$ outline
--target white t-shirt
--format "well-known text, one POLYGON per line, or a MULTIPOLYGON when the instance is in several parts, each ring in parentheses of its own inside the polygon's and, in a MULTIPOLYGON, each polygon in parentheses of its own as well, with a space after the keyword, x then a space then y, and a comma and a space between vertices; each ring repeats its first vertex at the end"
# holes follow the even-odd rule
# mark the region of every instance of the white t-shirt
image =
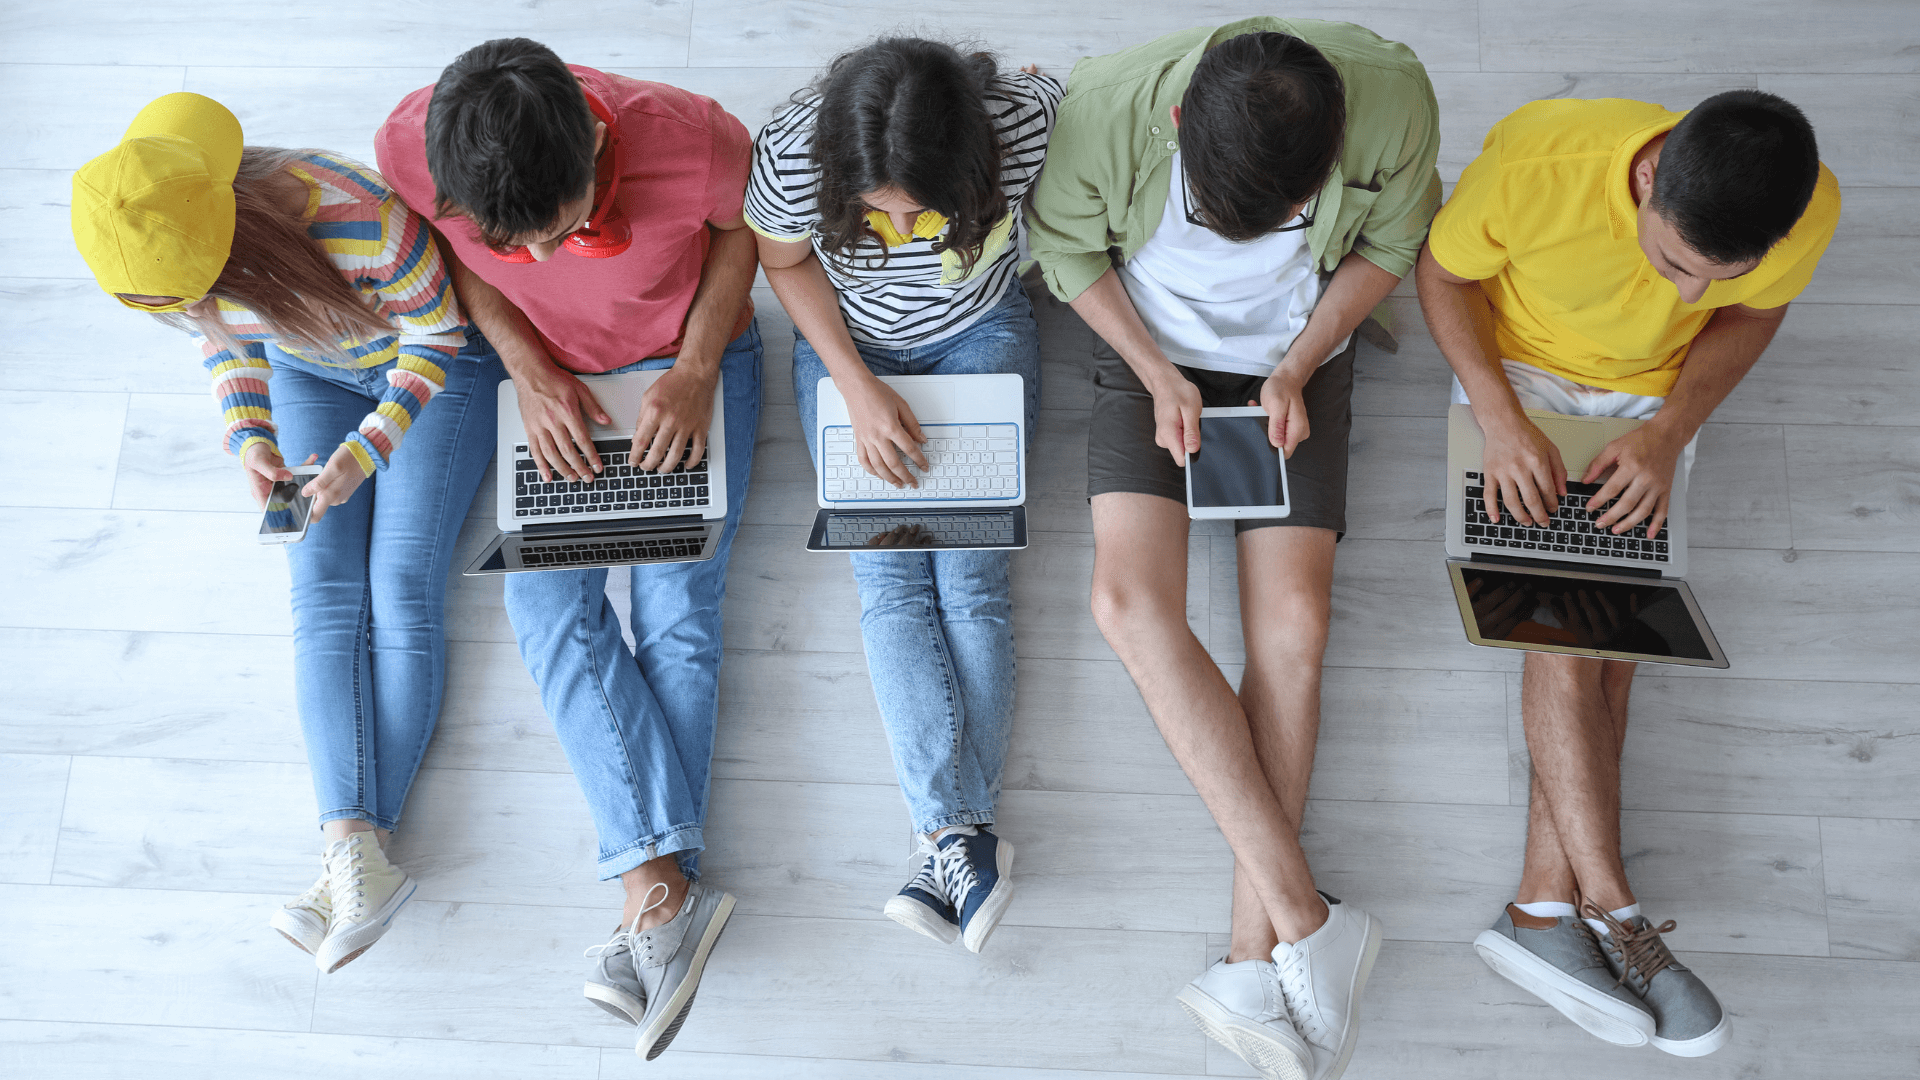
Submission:
MULTIPOLYGON (((1175 152, 1164 214, 1154 233, 1120 269, 1120 277, 1139 315, 1168 359, 1184 366, 1265 377, 1270 375, 1304 326, 1318 299, 1321 285, 1304 229, 1270 234, 1247 243, 1235 243, 1188 221, 1179 153, 1175 152)), ((1344 341, 1325 360, 1345 350, 1344 341)))

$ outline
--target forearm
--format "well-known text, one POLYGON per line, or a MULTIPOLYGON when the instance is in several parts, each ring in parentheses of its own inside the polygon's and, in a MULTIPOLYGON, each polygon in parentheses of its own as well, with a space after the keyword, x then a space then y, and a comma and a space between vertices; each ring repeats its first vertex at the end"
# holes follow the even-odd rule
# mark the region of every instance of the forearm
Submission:
POLYGON ((1151 393, 1169 380, 1183 378, 1155 342, 1131 301, 1115 270, 1111 268, 1071 302, 1071 306, 1091 328, 1118 353, 1151 393))
POLYGON ((1477 419, 1483 428, 1524 419, 1524 412, 1499 361, 1491 306, 1478 282, 1454 280, 1423 247, 1415 271, 1417 291, 1424 316, 1434 340, 1467 393, 1477 419))
POLYGON ((1759 359, 1783 320, 1787 307, 1758 311, 1735 306, 1719 309, 1692 343, 1677 382, 1648 426, 1666 431, 1682 444, 1691 440, 1705 421, 1759 359))
POLYGON ((710 377, 718 374, 720 359, 727 346, 751 288, 757 261, 755 235, 744 226, 725 230, 707 226, 714 232, 703 264, 701 278, 688 313, 680 351, 673 366, 677 369, 710 377))
POLYGON ((805 259, 790 266, 776 267, 767 263, 766 272, 771 286, 800 333, 812 347, 837 383, 843 386, 870 374, 849 334, 839 307, 837 292, 818 259, 810 251, 805 259))
POLYGON ((1339 264, 1300 334, 1296 337, 1278 366, 1304 379, 1329 358, 1337 347, 1352 334, 1398 284, 1400 278, 1374 264, 1356 252, 1350 252, 1339 264))

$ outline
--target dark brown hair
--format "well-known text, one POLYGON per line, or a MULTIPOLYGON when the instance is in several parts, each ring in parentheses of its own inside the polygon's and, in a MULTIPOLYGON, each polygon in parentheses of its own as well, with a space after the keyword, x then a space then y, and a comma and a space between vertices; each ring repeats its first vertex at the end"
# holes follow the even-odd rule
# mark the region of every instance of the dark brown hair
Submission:
POLYGON ((882 188, 893 188, 949 219, 949 229, 934 251, 956 250, 969 272, 991 230, 1009 210, 999 177, 1002 151, 983 95, 997 70, 993 55, 981 51, 965 55, 952 45, 916 38, 889 37, 838 56, 811 89, 819 94, 812 147, 813 160, 820 173, 817 198, 821 247, 849 255, 866 246, 882 265, 888 252, 865 218, 868 208, 860 196, 882 188))
POLYGON ((1211 230, 1234 242, 1252 241, 1278 228, 1328 181, 1343 147, 1346 121, 1343 79, 1324 54, 1300 38, 1272 31, 1236 36, 1206 51, 1198 65, 1181 103, 1179 143, 1196 211, 1211 230))

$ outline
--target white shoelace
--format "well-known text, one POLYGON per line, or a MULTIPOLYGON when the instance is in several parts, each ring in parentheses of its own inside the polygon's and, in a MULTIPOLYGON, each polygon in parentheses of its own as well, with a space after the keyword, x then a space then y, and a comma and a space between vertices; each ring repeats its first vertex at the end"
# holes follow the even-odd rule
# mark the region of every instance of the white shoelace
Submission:
POLYGON ((1263 991, 1263 1000, 1267 1006, 1260 1015, 1254 1018, 1259 1022, 1266 1023, 1290 1017, 1285 997, 1278 975, 1277 966, 1270 962, 1257 962, 1255 968, 1261 980, 1263 991))
POLYGON ((922 840, 917 854, 925 857, 925 862, 908 887, 916 888, 945 900, 957 913, 962 909, 966 896, 980 883, 964 849, 965 834, 960 839, 942 850, 933 840, 922 840))
MULTIPOLYGON (((643 897, 643 907, 631 923, 618 929, 607 943, 587 948, 583 954, 587 959, 613 954, 623 950, 632 951, 635 943, 642 941, 642 933, 637 929, 639 920, 653 909, 662 905, 670 895, 670 888, 663 882, 655 882, 643 897), (660 900, 653 900, 653 891, 657 888, 662 890, 660 900)), ((651 936, 646 936, 642 945, 642 956, 651 955, 651 936)))
POLYGON ((326 862, 327 876, 331 884, 331 901, 333 909, 338 917, 354 921, 364 918, 365 904, 365 865, 366 857, 363 847, 364 832, 357 832, 350 835, 343 846, 336 852, 330 852, 326 862), (342 899, 350 899, 350 903, 342 905, 342 899))
POLYGON ((304 892, 283 906, 288 909, 307 908, 325 917, 330 917, 332 908, 331 895, 330 874, 323 872, 322 876, 304 892))
POLYGON ((1283 952, 1284 959, 1276 960, 1275 965, 1281 991, 1288 1013, 1300 1033, 1308 1042, 1324 1047, 1332 1047, 1332 1033, 1318 1010, 1307 1007, 1307 1003, 1312 997, 1304 950, 1290 947, 1283 952))

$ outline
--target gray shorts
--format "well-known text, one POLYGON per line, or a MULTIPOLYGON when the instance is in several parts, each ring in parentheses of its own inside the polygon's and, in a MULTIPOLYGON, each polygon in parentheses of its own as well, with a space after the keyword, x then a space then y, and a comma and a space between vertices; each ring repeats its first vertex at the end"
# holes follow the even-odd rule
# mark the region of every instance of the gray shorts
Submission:
MULTIPOLYGON (((1088 443, 1088 497, 1111 492, 1130 492, 1161 496, 1185 505, 1185 477, 1167 450, 1156 445, 1152 398, 1131 369, 1107 343, 1096 338, 1092 419, 1088 443)), ((1235 533, 1271 526, 1316 527, 1344 534, 1348 456, 1356 337, 1343 352, 1321 366, 1302 388, 1311 432, 1285 464, 1293 512, 1284 519, 1236 519, 1235 533)), ((1238 407, 1259 399, 1264 378, 1176 365, 1181 374, 1200 389, 1203 407, 1238 407)))

